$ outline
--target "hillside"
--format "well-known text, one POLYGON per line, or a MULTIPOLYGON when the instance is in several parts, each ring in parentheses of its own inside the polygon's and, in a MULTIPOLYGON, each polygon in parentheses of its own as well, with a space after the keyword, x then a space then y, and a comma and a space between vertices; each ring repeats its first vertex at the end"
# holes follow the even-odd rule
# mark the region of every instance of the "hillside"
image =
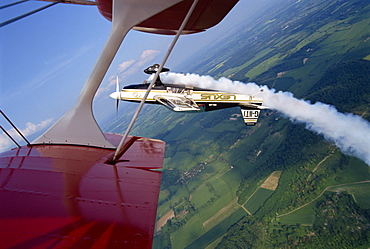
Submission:
MULTIPOLYGON (((276 111, 268 110, 264 111, 257 126, 249 127, 244 125, 238 108, 199 114, 175 113, 159 106, 146 106, 131 133, 162 139, 167 143, 157 219, 164 217, 170 218, 162 228, 158 227, 154 248, 290 248, 298 246, 302 248, 370 248, 370 200, 370 167, 358 159, 342 154, 338 148, 320 136, 306 129, 304 125, 293 123, 276 111)), ((245 82, 251 81, 277 89, 292 92, 296 96, 314 102, 318 101, 334 105, 340 112, 352 112, 370 121, 370 4, 364 0, 342 1, 309 0, 303 1, 287 1, 256 15, 255 21, 214 45, 193 61, 186 70, 200 74, 208 74, 216 78, 224 77, 245 82)), ((124 113, 105 130, 122 133, 127 125, 129 114, 124 113)))

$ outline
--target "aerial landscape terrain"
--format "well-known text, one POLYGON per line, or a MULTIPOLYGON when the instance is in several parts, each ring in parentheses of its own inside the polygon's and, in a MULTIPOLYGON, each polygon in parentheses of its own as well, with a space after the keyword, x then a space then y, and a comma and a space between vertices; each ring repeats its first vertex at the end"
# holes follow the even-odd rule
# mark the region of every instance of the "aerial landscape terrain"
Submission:
MULTIPOLYGON (((156 234, 153 248, 355 248, 370 248, 370 170, 366 162, 352 155, 352 151, 341 151, 335 143, 324 136, 308 129, 306 124, 291 120, 277 110, 271 109, 263 110, 256 126, 245 126, 240 113, 240 107, 205 113, 175 113, 161 106, 147 105, 138 119, 131 134, 160 139, 167 142, 157 214, 156 234)), ((217 79, 224 77, 234 81, 251 82, 281 91, 291 92, 296 98, 333 105, 340 113, 353 113, 370 122, 370 3, 365 0, 287 0, 270 4, 261 12, 254 15, 253 20, 232 30, 199 54, 183 63, 183 72, 211 76, 217 79)), ((108 132, 123 133, 133 113, 121 105, 119 115, 115 116, 103 129, 108 132)))

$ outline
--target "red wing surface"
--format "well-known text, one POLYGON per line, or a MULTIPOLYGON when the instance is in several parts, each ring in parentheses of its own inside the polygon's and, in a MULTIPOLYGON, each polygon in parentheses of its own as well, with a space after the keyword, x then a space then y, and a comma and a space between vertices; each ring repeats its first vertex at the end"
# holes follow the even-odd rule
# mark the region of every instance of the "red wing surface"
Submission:
MULTIPOLYGON (((0 155, 0 248, 151 248, 153 236, 158 196, 160 188, 161 172, 157 170, 162 168, 165 143, 161 141, 144 138, 138 138, 115 165, 105 164, 106 160, 113 154, 114 150, 82 146, 60 145, 37 145, 11 150, 0 155)), ((116 145, 119 141, 121 136, 108 134, 106 138, 116 145)))
MULTIPOLYGON (((183 33, 194 33, 203 31, 219 23, 235 5, 239 0, 199 0, 199 1, 186 26, 183 33)), ((175 34, 177 29, 179 28, 183 20, 193 1, 194 0, 184 0, 142 22, 134 27, 134 29, 146 32, 161 34, 175 34)), ((109 20, 112 20, 112 0, 97 0, 100 13, 109 20)))

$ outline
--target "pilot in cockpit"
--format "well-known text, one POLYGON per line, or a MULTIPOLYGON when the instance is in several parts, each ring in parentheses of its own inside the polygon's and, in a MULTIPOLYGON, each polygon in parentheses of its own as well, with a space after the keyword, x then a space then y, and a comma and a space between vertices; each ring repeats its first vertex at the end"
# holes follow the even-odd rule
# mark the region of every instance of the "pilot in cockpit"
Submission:
MULTIPOLYGON (((150 66, 143 71, 148 74, 153 74, 153 73, 155 74, 158 70, 160 66, 159 64, 155 64, 152 66, 150 66)), ((163 84, 160 79, 160 78, 159 74, 158 77, 155 83, 155 85, 163 85, 163 84)), ((171 70, 167 68, 166 68, 163 67, 161 71, 162 72, 166 72, 171 70)))

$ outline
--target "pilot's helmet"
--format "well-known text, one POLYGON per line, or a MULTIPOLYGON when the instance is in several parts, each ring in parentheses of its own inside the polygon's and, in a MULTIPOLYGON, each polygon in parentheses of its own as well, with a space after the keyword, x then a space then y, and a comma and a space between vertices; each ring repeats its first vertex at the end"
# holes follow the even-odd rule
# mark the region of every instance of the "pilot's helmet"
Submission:
MULTIPOLYGON (((148 74, 152 74, 157 72, 160 66, 159 64, 155 64, 151 66, 150 66, 143 71, 148 74)), ((170 70, 167 68, 162 68, 161 72, 166 72, 170 70)))

